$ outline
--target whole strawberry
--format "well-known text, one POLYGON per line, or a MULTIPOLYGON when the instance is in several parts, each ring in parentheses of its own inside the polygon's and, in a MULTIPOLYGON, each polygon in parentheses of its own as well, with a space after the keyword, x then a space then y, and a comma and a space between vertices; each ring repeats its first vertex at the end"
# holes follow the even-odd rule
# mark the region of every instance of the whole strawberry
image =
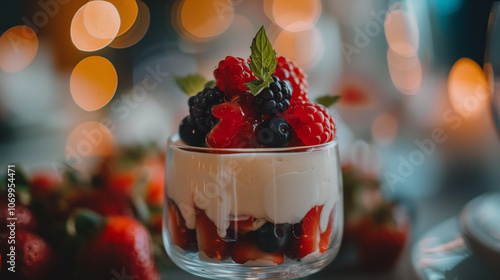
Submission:
POLYGON ((156 268, 153 256, 151 238, 146 228, 139 222, 133 218, 122 216, 115 216, 104 218, 90 211, 83 210, 75 215, 75 229, 78 235, 86 236, 87 238, 83 245, 78 258, 78 265, 83 279, 103 280, 107 280, 119 277, 130 277, 126 279, 156 280, 160 278, 156 268))
POLYGON ((43 280, 54 279, 55 272, 57 267, 57 259, 56 255, 48 243, 38 235, 29 232, 22 229, 18 229, 15 236, 15 267, 6 262, 12 259, 9 257, 11 247, 13 244, 8 245, 6 237, 2 238, 0 244, 0 251, 3 256, 3 268, 0 274, 0 279, 43 280), (14 267, 15 272, 12 272, 9 268, 14 267))

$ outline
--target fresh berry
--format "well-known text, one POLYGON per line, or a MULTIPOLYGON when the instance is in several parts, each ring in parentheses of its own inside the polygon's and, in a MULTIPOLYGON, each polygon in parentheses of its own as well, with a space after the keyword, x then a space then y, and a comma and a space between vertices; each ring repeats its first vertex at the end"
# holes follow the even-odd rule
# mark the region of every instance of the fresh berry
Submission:
MULTIPOLYGON (((38 223, 33 213, 30 209, 25 206, 20 204, 16 204, 15 209, 16 220, 15 223, 16 229, 22 229, 31 232, 35 232, 38 228, 38 223)), ((8 214, 11 212, 7 210, 8 203, 7 199, 0 199, 0 204, 2 205, 0 208, 0 225, 8 225, 11 221, 8 219, 11 218, 8 214)), ((7 232, 10 229, 6 227, 0 227, 0 235, 7 232)))
POLYGON ((78 190, 73 190, 67 195, 66 200, 67 204, 65 206, 63 216, 67 216, 74 210, 81 208, 89 209, 105 216, 123 215, 126 216, 133 217, 134 215, 131 204, 128 198, 120 194, 114 193, 107 190, 99 190, 93 189, 89 190, 77 189, 78 190), (110 203, 111 200, 114 203, 110 203))
POLYGON ((178 246, 184 250, 193 251, 197 251, 196 231, 193 229, 188 229, 184 218, 181 213, 180 210, 173 200, 168 200, 168 214, 167 218, 166 225, 171 243, 178 246))
POLYGON ((187 116, 180 122, 179 127, 179 134, 182 141, 188 145, 195 146, 204 146, 205 142, 205 138, 206 134, 204 134, 201 130, 197 129, 195 124, 191 117, 192 116, 187 116))
POLYGON ((206 135, 215 125, 219 121, 212 114, 212 108, 213 106, 224 102, 224 93, 216 87, 214 88, 206 88, 200 92, 196 95, 189 98, 188 102, 190 115, 195 124, 195 126, 198 130, 206 135))
POLYGON ((398 217, 392 205, 382 204, 372 215, 368 215, 359 220, 355 227, 356 235, 357 249, 360 266, 367 270, 377 271, 386 270, 394 266, 402 252, 405 246, 409 233, 409 221, 407 216, 400 212, 398 217))
POLYGON ((271 117, 259 125, 258 130, 258 139, 261 144, 267 147, 283 147, 287 146, 290 142, 292 134, 292 129, 289 123, 285 119, 278 117, 271 117))
POLYGON ((285 248, 285 254, 292 259, 299 260, 310 254, 318 250, 318 246, 320 239, 320 217, 321 211, 323 206, 316 206, 311 209, 301 221, 302 222, 292 225, 292 233, 290 239, 290 241, 285 248))
POLYGON ((266 223, 266 220, 261 218, 247 217, 249 218, 237 220, 232 220, 230 223, 230 229, 234 230, 237 233, 243 235, 251 231, 253 231, 257 230, 266 223))
POLYGON ((292 89, 288 83, 284 81, 280 81, 278 77, 274 76, 273 81, 269 86, 270 87, 265 88, 255 97, 254 101, 257 107, 262 114, 267 114, 273 116, 283 112, 288 109, 290 105, 290 101, 292 94, 292 89))
POLYGON ((320 234, 320 238, 319 249, 320 253, 322 253, 326 252, 330 243, 331 235, 332 235, 334 219, 335 209, 332 209, 331 213, 329 217, 328 224, 326 230, 320 234))
POLYGON ((115 216, 104 219, 94 218, 95 214, 91 215, 80 212, 75 218, 75 227, 79 236, 86 237, 85 242, 80 252, 78 262, 83 279, 109 280, 112 272, 115 271, 120 275, 124 273, 133 279, 156 280, 160 279, 156 268, 153 253, 152 242, 148 231, 141 223, 132 218, 120 216, 115 216))
POLYGON ((257 245, 261 251, 272 253, 282 249, 288 240, 290 235, 291 229, 291 224, 275 224, 268 222, 256 231, 257 245))
POLYGON ((61 185, 53 173, 48 172, 50 171, 46 171, 44 172, 39 172, 31 176, 31 179, 29 187, 30 192, 34 197, 41 198, 46 198, 50 195, 58 191, 61 185))
POLYGON ((259 147, 255 131, 257 126, 261 121, 261 115, 256 108, 252 106, 253 96, 250 94, 244 94, 246 95, 238 96, 230 101, 214 106, 212 110, 214 116, 220 119, 219 123, 210 131, 206 138, 208 146, 215 148, 236 148, 259 147))
POLYGON ((196 212, 196 235, 200 254, 203 253, 210 258, 214 259, 223 260, 229 257, 230 255, 232 243, 227 242, 223 238, 219 236, 217 228, 213 222, 211 221, 203 210, 197 209, 196 212))
POLYGON ((336 136, 336 126, 333 118, 325 107, 321 105, 307 101, 295 101, 297 102, 292 102, 290 108, 281 115, 284 119, 288 121, 297 135, 304 144, 308 146, 311 145, 315 145, 331 141, 336 136))
POLYGON ((251 232, 236 241, 231 256, 234 262, 241 264, 245 264, 249 262, 253 262, 256 261, 261 263, 258 265, 278 265, 284 263, 284 256, 282 251, 273 252, 271 253, 263 251, 256 246, 257 238, 255 232, 251 232))
POLYGON ((277 66, 273 76, 277 76, 280 80, 284 80, 289 81, 291 85, 293 90, 293 94, 291 98, 292 101, 301 100, 308 101, 307 92, 307 86, 308 88, 307 78, 306 74, 290 60, 280 55, 277 59, 277 66))
POLYGON ((214 70, 214 75, 216 82, 216 86, 226 94, 226 96, 230 97, 247 92, 248 88, 243 84, 258 79, 252 72, 249 68, 248 64, 243 58, 228 56, 223 60, 218 63, 218 68, 214 70))
MULTIPOLYGON (((49 244, 39 236, 33 233, 20 229, 16 229, 15 244, 15 249, 12 253, 15 255, 11 258, 15 260, 14 272, 8 270, 9 266, 4 263, 5 266, 0 274, 0 279, 12 279, 37 280, 52 279, 57 271, 57 265, 58 261, 57 256, 49 244)), ((10 249, 13 244, 7 244, 7 234, 3 237, 0 237, 0 250, 4 256, 4 262, 9 260, 10 249)))

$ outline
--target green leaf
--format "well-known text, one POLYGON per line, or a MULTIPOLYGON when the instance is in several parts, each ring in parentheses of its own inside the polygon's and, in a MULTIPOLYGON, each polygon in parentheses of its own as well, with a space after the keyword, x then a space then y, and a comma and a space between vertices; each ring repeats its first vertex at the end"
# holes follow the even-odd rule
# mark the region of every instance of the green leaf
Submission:
POLYGON ((326 107, 329 107, 335 103, 338 102, 341 97, 340 95, 330 96, 332 95, 327 95, 319 97, 314 101, 326 107))
POLYGON ((252 81, 244 84, 246 87, 250 89, 251 93, 255 96, 259 94, 261 90, 269 86, 269 83, 266 84, 264 81, 260 80, 254 80, 252 81))
POLYGON ((176 83, 183 92, 189 96, 196 95, 198 92, 202 91, 207 83, 207 79, 204 77, 198 74, 189 74, 189 75, 182 77, 174 75, 173 78, 176 83))
POLYGON ((254 38, 250 47, 251 51, 250 60, 251 58, 250 67, 252 71, 260 80, 267 81, 275 70, 277 65, 276 54, 266 34, 264 27, 262 26, 254 38))
POLYGON ((207 82, 206 82, 204 86, 204 88, 213 88, 215 85, 216 84, 215 80, 211 80, 207 82))

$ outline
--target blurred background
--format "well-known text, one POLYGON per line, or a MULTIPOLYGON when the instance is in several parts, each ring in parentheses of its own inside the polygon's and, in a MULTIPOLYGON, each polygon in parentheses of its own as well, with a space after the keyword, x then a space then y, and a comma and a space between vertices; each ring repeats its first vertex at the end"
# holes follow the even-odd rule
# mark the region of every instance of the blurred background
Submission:
POLYGON ((499 189, 500 144, 491 113, 491 93, 484 71, 487 28, 491 1, 456 0, 373 0, 313 0, 309 1, 289 0, 206 0, 202 1, 116 0, 101 1, 59 0, 22 1, 7 0, 0 2, 0 150, 0 164, 19 163, 31 170, 48 169, 57 172, 67 165, 84 172, 100 157, 112 154, 115 147, 154 143, 163 148, 169 135, 176 132, 179 121, 188 113, 187 98, 176 86, 172 76, 199 73, 210 79, 219 61, 228 55, 249 57, 251 38, 263 24, 277 53, 293 59, 309 76, 309 95, 312 99, 326 94, 343 96, 331 109, 338 124, 342 163, 352 165, 380 180, 384 196, 410 204, 415 214, 411 237, 414 241, 433 225, 458 214, 463 205, 472 198, 489 190, 499 189))

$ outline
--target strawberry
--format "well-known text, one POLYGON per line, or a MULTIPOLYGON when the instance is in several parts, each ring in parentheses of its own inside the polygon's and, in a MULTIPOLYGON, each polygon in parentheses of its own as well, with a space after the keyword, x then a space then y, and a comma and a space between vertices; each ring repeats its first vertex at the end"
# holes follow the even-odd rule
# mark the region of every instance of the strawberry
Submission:
POLYGON ((166 224, 170 240, 170 242, 178 246, 184 250, 197 251, 196 231, 192 229, 188 229, 185 224, 185 220, 180 211, 180 210, 173 200, 168 200, 168 211, 167 224, 166 224))
POLYGON ((133 187, 136 180, 137 176, 136 172, 128 170, 129 171, 115 171, 108 179, 106 185, 106 189, 113 193, 115 193, 124 196, 130 196, 132 193, 133 187))
POLYGON ((285 254, 292 259, 299 260, 303 258, 309 254, 315 252, 318 248, 318 244, 320 240, 320 217, 321 211, 323 206, 315 206, 309 210, 309 211, 300 223, 294 224, 292 227, 292 234, 291 238, 289 242, 285 248, 285 254))
POLYGON ((150 160, 146 160, 144 164, 149 173, 148 182, 146 188, 146 201, 148 205, 153 206, 162 207, 164 200, 164 192, 165 170, 165 160, 159 158, 155 158, 150 160))
POLYGON ((257 245, 257 240, 255 232, 251 232, 240 238, 234 243, 234 247, 231 256, 234 262, 241 264, 244 264, 248 262, 256 261, 263 262, 270 265, 278 265, 284 263, 284 256, 282 250, 275 252, 270 253, 262 251, 257 245))
POLYGON ((104 216, 123 215, 133 217, 133 212, 128 198, 105 190, 83 190, 79 189, 71 192, 66 199, 69 207, 66 212, 67 215, 77 208, 85 208, 96 212, 104 216))
POLYGON ((196 208, 196 235, 198 244, 198 248, 200 252, 213 259, 224 260, 230 256, 231 247, 231 243, 227 242, 219 236, 217 228, 214 223, 210 220, 204 211, 196 208))
MULTIPOLYGON (((20 204, 16 204, 15 209, 15 217, 17 218, 16 223, 16 229, 23 229, 30 232, 35 232, 38 228, 38 223, 32 211, 27 207, 20 204)), ((5 225, 9 224, 8 218, 9 218, 7 209, 7 205, 8 205, 7 201, 2 199, 0 202, 2 206, 0 209, 0 225, 5 225)), ((0 227, 0 234, 6 230, 6 227, 0 227)))
POLYGON ((52 194, 56 193, 61 187, 61 183, 58 180, 54 174, 47 171, 41 171, 34 174, 31 178, 30 184, 29 186, 30 194, 38 198, 46 198, 52 194))
POLYGON ((146 228, 139 222, 133 218, 122 216, 112 216, 105 219, 95 213, 83 210, 77 213, 74 218, 75 228, 78 235, 87 237, 79 253, 78 258, 81 273, 84 279, 107 280, 111 279, 116 275, 126 275, 132 279, 151 280, 158 280, 159 276, 155 264, 153 255, 151 238, 146 228))
POLYGON ((21 229, 16 229, 15 246, 15 274, 7 269, 12 266, 8 266, 6 262, 10 259, 6 254, 10 254, 10 246, 12 245, 7 244, 7 237, 0 241, 2 254, 6 256, 4 260, 4 268, 0 276, 1 279, 43 280, 53 278, 57 268, 57 257, 55 253, 47 242, 39 236, 35 234, 21 229))
POLYGON ((377 271, 385 270, 393 267, 401 254, 408 238, 409 230, 409 222, 407 216, 403 215, 396 219, 394 206, 386 203, 381 206, 373 213, 360 219, 355 227, 358 257, 361 267, 368 270, 377 271))
POLYGON ((322 253, 326 252, 330 243, 331 236, 333 228, 335 209, 334 210, 333 208, 329 217, 328 225, 326 230, 320 234, 319 250, 321 254, 322 253))

